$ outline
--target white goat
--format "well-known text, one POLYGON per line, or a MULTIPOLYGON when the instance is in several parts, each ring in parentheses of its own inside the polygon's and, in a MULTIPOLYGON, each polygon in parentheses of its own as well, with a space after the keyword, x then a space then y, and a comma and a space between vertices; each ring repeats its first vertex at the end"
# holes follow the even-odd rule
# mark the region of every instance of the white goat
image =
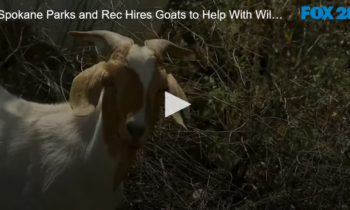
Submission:
MULTIPOLYGON (((84 40, 101 41, 105 42, 112 52, 110 59, 106 62, 101 62, 82 72, 73 80, 69 102, 53 105, 33 103, 14 96, 0 86, 0 210, 113 210, 120 205, 124 197, 123 188, 123 182, 135 161, 136 153, 144 144, 158 119, 165 90, 185 100, 186 96, 172 75, 164 69, 162 58, 164 53, 176 56, 192 56, 192 51, 180 47, 166 40, 155 39, 146 41, 144 46, 135 45, 131 39, 109 31, 92 31, 90 32, 70 32, 69 34, 84 40)), ((173 115, 175 121, 186 128, 181 114, 177 113, 173 115)))

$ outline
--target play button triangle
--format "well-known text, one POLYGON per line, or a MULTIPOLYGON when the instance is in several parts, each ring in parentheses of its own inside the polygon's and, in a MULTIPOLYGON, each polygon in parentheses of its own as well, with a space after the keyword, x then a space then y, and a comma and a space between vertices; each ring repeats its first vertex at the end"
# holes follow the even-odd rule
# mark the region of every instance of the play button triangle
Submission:
POLYGON ((187 107, 191 105, 191 104, 171 94, 167 92, 165 92, 165 117, 167 117, 187 107))

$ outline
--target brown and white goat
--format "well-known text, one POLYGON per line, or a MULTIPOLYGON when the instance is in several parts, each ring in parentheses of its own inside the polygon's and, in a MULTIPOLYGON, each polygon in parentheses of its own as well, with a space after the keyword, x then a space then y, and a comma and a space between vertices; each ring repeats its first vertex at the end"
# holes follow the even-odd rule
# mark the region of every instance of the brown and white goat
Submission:
MULTIPOLYGON (((178 57, 191 56, 192 51, 180 47, 166 40, 155 39, 146 41, 144 46, 135 45, 131 39, 109 31, 91 31, 89 32, 69 32, 73 36, 85 40, 104 42, 112 52, 110 59, 106 62, 101 62, 81 72, 73 81, 71 89, 69 102, 53 105, 33 103, 14 96, 0 86, 0 209, 7 210, 114 210, 121 202, 124 196, 123 191, 123 182, 135 161, 137 149, 142 148, 158 119, 165 90, 185 100, 185 94, 172 75, 165 70, 162 58, 165 53, 178 57)), ((177 123, 185 127, 183 119, 177 112, 173 117, 177 123)))

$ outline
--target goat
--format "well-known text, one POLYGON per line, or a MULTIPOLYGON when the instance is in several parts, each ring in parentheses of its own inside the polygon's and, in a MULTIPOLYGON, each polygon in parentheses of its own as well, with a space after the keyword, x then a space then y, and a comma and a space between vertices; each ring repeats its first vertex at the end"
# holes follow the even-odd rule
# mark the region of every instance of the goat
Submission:
MULTIPOLYGON (((145 41, 144 46, 137 45, 129 38, 110 31, 96 30, 98 31, 73 31, 68 33, 72 36, 98 44, 102 43, 107 44, 111 52, 109 61, 102 61, 83 71, 73 79, 68 102, 56 104, 43 104, 27 101, 13 95, 0 86, 0 209, 5 210, 112 210, 120 206, 124 197, 123 182, 135 161, 137 151, 142 148, 159 118, 160 110, 165 90, 186 101, 186 96, 174 77, 164 68, 163 57, 166 52, 171 56, 193 56, 192 51, 180 47, 169 41, 161 39, 154 39, 145 41)), ((176 122, 186 128, 184 119, 179 112, 172 115, 176 122)))

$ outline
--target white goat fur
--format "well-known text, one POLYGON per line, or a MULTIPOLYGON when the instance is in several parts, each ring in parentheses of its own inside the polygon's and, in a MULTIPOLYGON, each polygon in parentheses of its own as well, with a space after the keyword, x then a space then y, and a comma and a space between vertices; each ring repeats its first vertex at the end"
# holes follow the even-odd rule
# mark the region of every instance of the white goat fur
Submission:
POLYGON ((0 209, 27 210, 63 209, 68 210, 79 209, 115 209, 123 199, 123 190, 121 185, 117 190, 113 192, 113 176, 119 161, 108 155, 106 145, 102 139, 101 124, 101 102, 97 107, 95 111, 86 118, 80 118, 74 115, 68 103, 53 105, 43 105, 26 101, 13 96, 0 87, 0 181, 0 209))
MULTIPOLYGON (((52 104, 41 104, 27 101, 13 95, 0 86, 0 210, 7 210, 113 210, 120 204, 124 197, 122 182, 118 182, 118 186, 115 191, 114 187, 115 173, 123 170, 122 156, 112 157, 108 151, 108 147, 104 138, 102 113, 103 91, 94 110, 84 117, 76 116, 70 103, 52 104)), ((132 69, 137 72, 144 89, 148 87, 156 67, 154 62, 148 58, 155 58, 150 54, 154 52, 146 47, 140 47, 136 45, 132 45, 129 50, 129 54, 126 59, 132 69)), ((145 104, 132 118, 145 124, 145 104)), ((174 114, 174 119, 181 124, 174 114)), ((174 92, 179 91, 175 86, 174 92)))

